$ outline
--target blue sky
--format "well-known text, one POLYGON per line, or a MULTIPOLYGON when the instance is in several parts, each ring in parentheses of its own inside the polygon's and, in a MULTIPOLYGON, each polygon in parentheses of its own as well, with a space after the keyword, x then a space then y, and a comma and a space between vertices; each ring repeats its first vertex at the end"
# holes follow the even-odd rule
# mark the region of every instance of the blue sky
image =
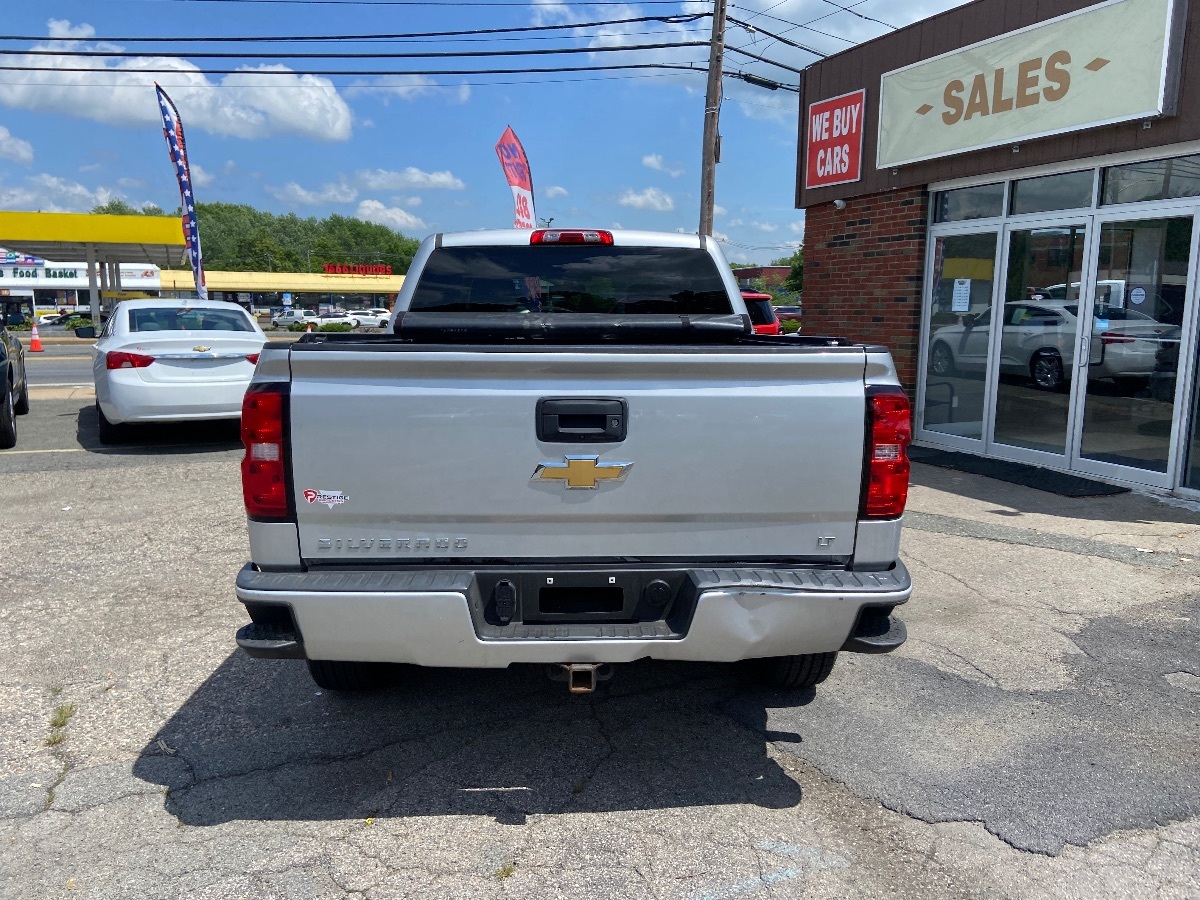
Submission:
MULTIPOLYGON (((146 0, 46 0, 5 9, 6 33, 41 38, 37 41, 0 40, 6 51, 124 50, 134 58, 3 55, 1 64, 45 66, 42 72, 0 71, 0 209, 84 211, 112 197, 173 208, 179 200, 151 85, 156 78, 174 98, 185 123, 198 200, 246 203, 270 211, 322 216, 335 212, 388 224, 410 235, 512 225, 512 199, 493 147, 509 124, 525 146, 533 173, 537 215, 563 225, 696 231, 697 225, 705 79, 702 72, 620 72, 543 75, 349 76, 262 75, 257 69, 458 69, 596 65, 635 61, 706 64, 706 48, 672 48, 637 52, 436 60, 263 60, 256 52, 450 51, 605 46, 707 40, 711 19, 672 24, 640 23, 532 34, 380 43, 200 44, 195 37, 404 33, 580 23, 709 11, 711 2, 595 4, 508 1, 485 4, 346 3, 146 0), (245 53, 238 59, 194 59, 188 53, 207 50, 245 53), (112 38, 176 36, 180 41, 150 46, 112 38), (241 70, 232 75, 202 74, 212 67, 241 70)), ((786 254, 803 238, 803 214, 794 209, 797 96, 726 78, 721 116, 722 160, 717 169, 715 229, 731 260, 764 262, 786 254)), ((959 0, 787 0, 729 3, 729 15, 823 52, 833 52, 963 2, 959 0)), ((817 57, 731 24, 727 43, 800 69, 817 57)), ((730 52, 724 68, 797 84, 796 74, 730 52)))

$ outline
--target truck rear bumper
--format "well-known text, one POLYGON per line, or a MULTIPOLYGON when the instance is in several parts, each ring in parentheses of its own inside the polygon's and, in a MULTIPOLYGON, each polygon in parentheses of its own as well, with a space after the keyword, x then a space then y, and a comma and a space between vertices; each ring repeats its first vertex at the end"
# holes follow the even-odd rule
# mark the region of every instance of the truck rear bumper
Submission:
POLYGON ((692 591, 685 614, 653 622, 538 623, 491 626, 481 620, 476 573, 460 570, 263 573, 247 565, 237 577, 237 597, 262 619, 264 610, 282 613, 273 620, 293 629, 290 641, 274 631, 248 626, 239 633, 239 645, 255 656, 303 656, 312 659, 405 663, 436 667, 503 668, 515 663, 619 663, 643 659, 731 662, 745 659, 836 651, 885 652, 904 643, 904 625, 889 615, 891 608, 909 600, 911 584, 907 570, 898 561, 891 571, 871 573, 802 569, 697 569, 686 572, 692 591))

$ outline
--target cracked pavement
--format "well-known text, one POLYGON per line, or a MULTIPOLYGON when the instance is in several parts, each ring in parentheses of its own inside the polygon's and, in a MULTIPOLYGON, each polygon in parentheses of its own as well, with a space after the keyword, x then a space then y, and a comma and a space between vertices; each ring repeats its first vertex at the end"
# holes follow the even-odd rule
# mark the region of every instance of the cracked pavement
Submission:
POLYGON ((21 420, 21 449, 86 448, 67 454, 0 454, 0 503, 9 537, 0 569, 0 628, 6 665, 0 678, 0 897, 174 898, 648 897, 1190 898, 1200 892, 1200 513, 1138 494, 1086 499, 1063 498, 952 471, 916 466, 902 553, 914 576, 914 598, 903 611, 911 640, 888 657, 841 655, 830 679, 814 693, 766 693, 744 680, 736 666, 641 663, 625 666, 592 697, 573 697, 536 668, 484 671, 398 669, 385 691, 340 697, 316 689, 300 662, 248 660, 232 643, 244 615, 231 584, 247 553, 237 477, 236 433, 218 428, 177 431, 114 453, 95 446, 88 410, 77 401, 46 401, 21 420), (75 705, 62 742, 47 746, 51 718, 59 704, 75 705))

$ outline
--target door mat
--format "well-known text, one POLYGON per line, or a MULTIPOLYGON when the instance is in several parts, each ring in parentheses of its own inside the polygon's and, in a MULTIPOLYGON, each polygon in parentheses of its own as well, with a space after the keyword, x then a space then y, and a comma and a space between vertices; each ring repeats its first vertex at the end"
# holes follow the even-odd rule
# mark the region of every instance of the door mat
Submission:
POLYGON ((1091 479, 1024 464, 987 458, 965 453, 918 447, 909 447, 908 455, 911 461, 988 477, 1067 497, 1086 497, 1114 495, 1128 492, 1129 488, 1117 486, 1091 479))

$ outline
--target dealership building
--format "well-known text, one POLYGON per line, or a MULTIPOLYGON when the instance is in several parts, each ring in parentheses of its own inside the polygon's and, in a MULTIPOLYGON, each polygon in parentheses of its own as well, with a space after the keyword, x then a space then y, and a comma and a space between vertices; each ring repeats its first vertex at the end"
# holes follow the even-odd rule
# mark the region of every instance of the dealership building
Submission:
POLYGON ((796 203, 806 211, 804 331, 836 333, 889 346, 913 403, 917 443, 1200 497, 1200 441, 1197 278, 1200 201, 1200 30, 1187 0, 977 0, 818 62, 803 74, 796 203))

